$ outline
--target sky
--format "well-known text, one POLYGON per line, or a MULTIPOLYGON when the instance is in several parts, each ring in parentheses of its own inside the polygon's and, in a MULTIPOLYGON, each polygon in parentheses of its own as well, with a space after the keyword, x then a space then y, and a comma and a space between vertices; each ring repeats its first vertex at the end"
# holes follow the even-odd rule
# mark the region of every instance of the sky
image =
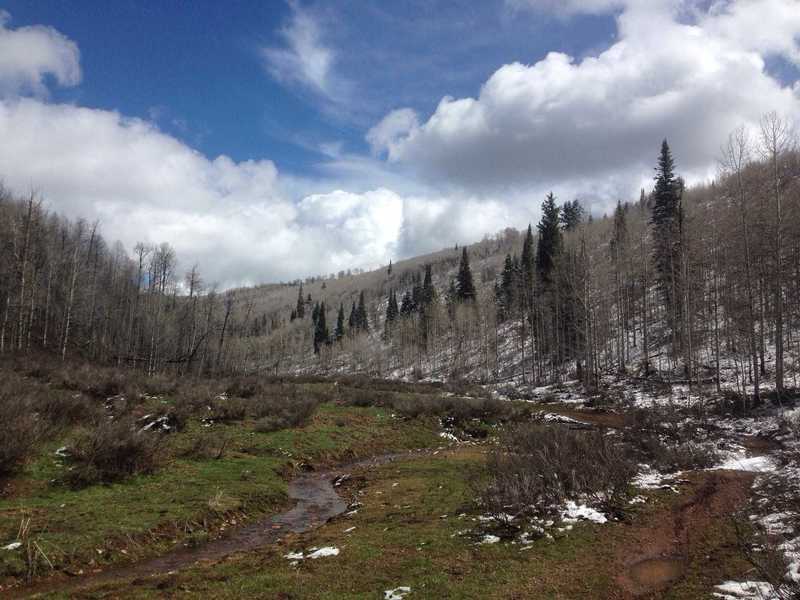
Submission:
POLYGON ((136 242, 173 244, 183 269, 198 263, 205 280, 223 287, 281 281, 357 267, 368 268, 537 221, 542 198, 551 189, 561 201, 579 199, 594 215, 602 215, 618 200, 631 200, 650 185, 661 139, 669 139, 679 172, 691 183, 706 181, 716 173, 720 148, 729 133, 742 124, 755 132, 760 116, 772 110, 791 120, 800 119, 800 0, 413 0, 392 2, 297 0, 192 2, 13 0, 0 3, 0 181, 20 195, 34 190, 51 209, 70 217, 98 221, 105 237, 131 250, 136 242))

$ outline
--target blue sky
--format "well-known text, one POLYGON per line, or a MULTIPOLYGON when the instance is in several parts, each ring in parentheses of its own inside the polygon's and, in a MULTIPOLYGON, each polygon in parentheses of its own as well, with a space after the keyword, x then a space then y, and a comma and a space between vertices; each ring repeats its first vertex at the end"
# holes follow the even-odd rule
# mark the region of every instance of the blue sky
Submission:
POLYGON ((770 110, 800 122, 800 11, 796 0, 456 0, 444 1, 290 0, 207 2, 0 0, 0 139, 13 141, 0 145, 0 180, 17 194, 35 190, 49 207, 69 217, 99 220, 104 235, 130 252, 136 242, 173 244, 183 268, 197 262, 206 280, 224 287, 372 267, 537 221, 543 196, 552 190, 561 201, 577 199, 596 216, 652 185, 652 170, 662 138, 669 138, 680 174, 693 184, 716 176, 720 146, 735 127, 747 127, 757 153, 759 119, 770 110))
POLYGON ((349 151, 366 152, 365 132, 388 111, 406 105, 426 114, 432 112, 443 95, 472 96, 499 65, 515 61, 535 62, 554 49, 578 56, 591 49, 608 45, 615 31, 611 15, 585 15, 568 21, 549 15, 505 10, 502 2, 447 1, 302 3, 295 6, 313 15, 322 26, 321 42, 336 49, 335 74, 352 86, 345 108, 298 86, 284 86, 265 70, 261 48, 285 46, 281 30, 290 24, 296 10, 281 0, 212 2, 148 2, 131 0, 66 2, 62 0, 10 1, 2 3, 16 26, 47 24, 78 43, 84 79, 78 87, 53 89, 53 99, 155 120, 159 127, 210 156, 225 154, 237 161, 270 157, 280 169, 298 174, 308 172, 320 159, 319 144, 340 142, 349 151))

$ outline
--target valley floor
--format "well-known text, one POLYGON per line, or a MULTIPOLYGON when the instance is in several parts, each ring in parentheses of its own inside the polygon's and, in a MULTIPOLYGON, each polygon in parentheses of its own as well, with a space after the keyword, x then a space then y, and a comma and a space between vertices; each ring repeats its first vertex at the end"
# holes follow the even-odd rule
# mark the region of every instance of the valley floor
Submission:
MULTIPOLYGON (((139 598, 149 597, 319 599, 376 598, 471 598, 616 599, 641 598, 779 598, 781 578, 765 581, 769 571, 749 552, 761 542, 759 524, 764 522, 771 540, 798 540, 791 511, 772 502, 778 495, 797 508, 797 490, 783 480, 794 478, 796 435, 785 427, 795 412, 769 409, 747 418, 679 416, 698 426, 698 442, 715 448, 716 465, 666 474, 641 464, 625 506, 611 512, 585 499, 566 505, 557 522, 526 521, 484 511, 476 501, 487 478, 487 459, 504 424, 491 422, 453 428, 447 418, 408 414, 410 404, 459 397, 444 388, 385 383, 374 386, 318 382, 287 384, 319 397, 319 407, 307 423, 266 433, 247 417, 227 423, 191 418, 182 432, 167 434, 171 459, 161 470, 122 481, 74 489, 58 482, 69 463, 65 450, 74 431, 50 439, 22 473, 6 480, 0 510, 0 560, 4 593, 10 597, 139 598), (211 428, 228 441, 219 456, 203 457, 182 451, 207 434, 211 428), (393 403, 381 405, 381 396, 393 396, 393 403)), ((609 435, 622 435, 635 417, 619 407, 584 407, 578 390, 563 391, 565 403, 545 389, 526 402, 507 400, 525 407, 528 417, 549 427, 597 428, 609 435)), ((171 391, 143 400, 136 418, 174 400, 171 391)), ((17 374, 24 387, 58 389, 59 384, 17 374)), ((790 564, 784 580, 791 583, 794 546, 777 546, 790 564)), ((468 403, 484 390, 460 390, 468 403)))

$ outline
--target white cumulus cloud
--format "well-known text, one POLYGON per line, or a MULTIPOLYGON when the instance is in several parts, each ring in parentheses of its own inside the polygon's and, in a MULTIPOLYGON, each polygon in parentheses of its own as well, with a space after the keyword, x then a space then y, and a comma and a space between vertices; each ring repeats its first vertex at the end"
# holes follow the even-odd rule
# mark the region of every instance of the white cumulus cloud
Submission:
MULTIPOLYGON (((680 170, 692 180, 711 174, 721 141, 736 125, 756 123, 760 115, 772 109, 791 117, 800 115, 797 92, 768 73, 765 58, 772 53, 794 60, 800 29, 800 12, 796 0, 744 0, 714 4, 706 10, 684 2, 628 0, 617 17, 618 37, 612 45, 600 53, 580 59, 555 51, 533 64, 512 63, 500 67, 482 87, 476 98, 443 98, 427 121, 406 110, 392 112, 369 133, 366 139, 387 153, 389 161, 410 165, 431 182, 447 181, 466 190, 492 190, 530 186, 576 186, 577 182, 631 192, 641 184, 641 173, 649 173, 661 139, 670 138, 680 170), (690 8, 692 19, 684 18, 690 8)), ((608 9, 617 3, 599 1, 588 4, 592 10, 608 9)), ((548 2, 528 2, 547 9, 548 2)))
POLYGON ((60 85, 71 86, 80 82, 81 72, 79 61, 79 51, 76 44, 52 28, 41 26, 33 26, 10 29, 7 26, 11 18, 8 13, 0 9, 0 93, 7 94, 32 92, 40 95, 46 93, 45 78, 51 75, 60 85))

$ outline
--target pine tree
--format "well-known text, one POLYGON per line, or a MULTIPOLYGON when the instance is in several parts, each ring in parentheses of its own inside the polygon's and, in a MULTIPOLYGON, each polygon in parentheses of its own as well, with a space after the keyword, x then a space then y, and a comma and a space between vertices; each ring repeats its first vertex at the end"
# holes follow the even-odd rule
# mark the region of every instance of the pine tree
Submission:
POLYGON ((433 303, 436 295, 435 288, 432 281, 432 269, 430 264, 426 264, 425 269, 424 281, 422 287, 421 301, 423 306, 426 307, 433 303))
POLYGON ((573 202, 568 201, 563 204, 560 215, 562 227, 564 231, 572 231, 576 229, 583 219, 584 209, 576 198, 573 202))
POLYGON ((318 321, 320 311, 320 307, 319 303, 315 303, 315 304, 312 311, 312 323, 313 323, 315 327, 318 321))
POLYGON ((408 291, 406 291, 403 296, 401 303, 400 312, 401 315, 406 316, 413 314, 415 308, 411 293, 408 291))
POLYGON ((457 295, 458 300, 462 302, 470 301, 474 301, 476 297, 476 292, 470 267, 467 248, 463 246, 461 259, 456 283, 457 295))
POLYGON ((329 333, 326 322, 326 311, 324 302, 314 307, 317 314, 315 322, 314 337, 314 351, 318 354, 322 345, 328 344, 330 340, 329 337, 329 333))
POLYGON ((537 227, 539 235, 536 259, 536 268, 539 279, 543 284, 548 285, 553 283, 553 272, 555 268, 556 261, 562 250, 562 236, 560 228, 560 211, 555 197, 551 191, 547 196, 542 205, 542 216, 537 227))
POLYGON ((655 187, 653 193, 653 207, 650 221, 653 227, 653 251, 659 289, 667 311, 669 324, 673 334, 673 351, 678 353, 680 344, 680 326, 682 319, 682 304, 681 251, 680 228, 681 224, 680 201, 682 190, 682 182, 675 176, 673 159, 666 138, 662 143, 655 179, 655 187))
POLYGON ((414 284, 412 288, 411 296, 413 307, 413 311, 418 311, 423 303, 422 296, 422 285, 420 277, 417 272, 414 276, 414 284))
POLYGON ((293 322, 297 317, 297 315, 296 310, 292 310, 290 316, 290 322, 293 322))
POLYGON ((357 315, 357 309, 354 301, 352 304, 351 310, 348 321, 348 329, 351 333, 351 334, 356 332, 358 328, 357 315))
POLYGON ((501 320, 505 320, 511 317, 516 306, 517 302, 517 294, 518 286, 516 269, 511 255, 507 253, 505 261, 500 283, 498 287, 498 303, 501 320))
POLYGON ((303 287, 301 282, 298 293, 298 297, 295 312, 296 318, 304 319, 305 315, 305 305, 303 297, 303 287))
POLYGON ((343 304, 340 302, 340 307, 338 312, 337 319, 336 328, 334 334, 336 341, 340 341, 344 337, 345 333, 345 320, 343 304))
POLYGON ((385 319, 385 326, 387 331, 391 326, 396 320, 399 313, 395 292, 392 290, 390 290, 387 306, 386 314, 385 319))
POLYGON ((393 268, 393 267, 391 259, 390 260, 387 271, 387 275, 391 276, 393 268))
POLYGON ((523 286, 526 294, 530 294, 534 282, 535 268, 534 247, 533 249, 534 240, 530 223, 523 243, 520 265, 523 286))
POLYGON ((363 290, 360 293, 358 306, 356 311, 357 317, 358 329, 365 332, 369 332, 369 326, 366 307, 365 302, 365 298, 363 290))

